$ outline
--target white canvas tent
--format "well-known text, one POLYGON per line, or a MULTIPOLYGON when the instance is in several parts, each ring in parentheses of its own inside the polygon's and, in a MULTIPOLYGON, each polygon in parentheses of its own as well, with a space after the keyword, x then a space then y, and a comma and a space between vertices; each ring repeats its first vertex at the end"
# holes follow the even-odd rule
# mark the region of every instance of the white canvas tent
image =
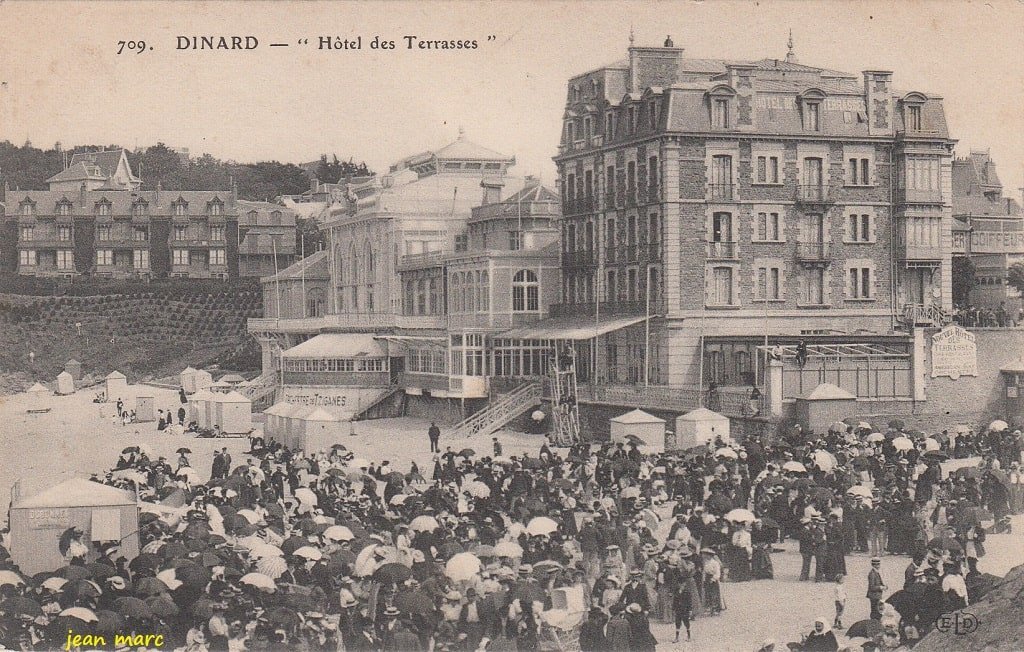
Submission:
POLYGON ((56 393, 60 395, 67 395, 75 393, 75 384, 74 377, 68 371, 62 371, 56 378, 56 393))
POLYGON ((127 393, 128 388, 127 379, 125 375, 115 370, 105 377, 105 393, 107 402, 116 402, 119 398, 123 400, 128 398, 127 393))
POLYGON ((187 394, 191 394, 197 392, 196 383, 196 370, 190 366, 188 366, 180 373, 179 378, 180 384, 182 388, 187 394))
POLYGON ((331 444, 340 442, 343 436, 348 432, 344 420, 322 408, 313 408, 312 411, 307 412, 300 418, 302 430, 295 443, 295 447, 308 451, 328 448, 331 444))
POLYGON ((727 417, 706 408, 699 408, 676 418, 675 427, 676 449, 685 449, 704 444, 713 440, 717 437, 721 437, 724 442, 730 442, 730 423, 727 417))
POLYGON ((209 387, 210 390, 217 393, 228 393, 233 389, 233 385, 227 382, 218 380, 219 381, 212 383, 209 387))
POLYGON ((611 441, 616 443, 625 442, 633 438, 637 438, 645 445, 655 450, 663 447, 666 421, 639 409, 610 419, 610 427, 611 441))
POLYGON ((223 433, 237 435, 246 434, 253 430, 252 423, 251 401, 240 393, 232 391, 226 394, 214 396, 213 401, 216 416, 214 424, 219 425, 223 433))
POLYGON ((292 408, 291 404, 284 402, 279 402, 264 410, 266 420, 264 430, 264 434, 265 438, 274 440, 283 443, 284 428, 283 425, 283 416, 287 414, 292 408))
POLYGON ((211 427, 209 416, 208 406, 214 395, 209 391, 204 389, 196 392, 189 399, 189 404, 190 420, 195 421, 200 428, 207 428, 211 427))
POLYGON ((44 397, 50 395, 50 390, 41 384, 37 382, 25 391, 28 394, 34 398, 39 398, 44 397))

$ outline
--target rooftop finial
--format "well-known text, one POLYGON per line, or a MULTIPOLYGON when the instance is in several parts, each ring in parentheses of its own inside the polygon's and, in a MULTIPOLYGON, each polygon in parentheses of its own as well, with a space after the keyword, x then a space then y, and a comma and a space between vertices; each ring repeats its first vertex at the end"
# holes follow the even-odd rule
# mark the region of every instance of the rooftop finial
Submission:
POLYGON ((670 35, 668 36, 667 36, 664 42, 664 47, 667 48, 672 48, 674 47, 674 43, 670 35))
POLYGON ((794 46, 792 30, 791 28, 789 31, 789 36, 787 44, 787 49, 786 62, 795 62, 796 60, 794 49, 794 46))
POLYGON ((634 31, 632 23, 630 27, 629 38, 629 46, 633 48, 635 41, 635 36, 634 31))

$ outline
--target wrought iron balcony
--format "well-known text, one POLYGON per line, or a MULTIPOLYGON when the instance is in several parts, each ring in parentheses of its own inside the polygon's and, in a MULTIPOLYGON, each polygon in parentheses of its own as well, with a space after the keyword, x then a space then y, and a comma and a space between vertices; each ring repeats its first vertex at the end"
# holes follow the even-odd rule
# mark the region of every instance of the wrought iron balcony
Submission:
POLYGON ((738 258, 738 243, 731 241, 714 241, 706 243, 707 255, 708 259, 725 260, 734 260, 738 258))
POLYGON ((796 201, 801 204, 810 205, 814 205, 829 204, 834 202, 831 186, 827 184, 802 184, 797 186, 796 201))
POLYGON ((708 196, 710 200, 717 201, 732 201, 736 195, 736 185, 731 183, 712 183, 708 185, 708 196))

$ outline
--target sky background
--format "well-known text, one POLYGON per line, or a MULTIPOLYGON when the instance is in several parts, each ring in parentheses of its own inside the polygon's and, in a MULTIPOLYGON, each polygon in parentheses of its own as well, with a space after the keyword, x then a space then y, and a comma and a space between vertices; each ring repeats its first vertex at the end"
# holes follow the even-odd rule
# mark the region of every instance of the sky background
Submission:
POLYGON ((241 162, 270 159, 299 163, 328 152, 365 161, 379 171, 399 158, 452 141, 462 126, 468 139, 517 157, 516 175, 537 174, 551 182, 568 77, 625 57, 631 24, 639 45, 660 45, 667 34, 692 57, 741 59, 784 58, 788 29, 792 29, 799 62, 858 73, 865 69, 893 69, 896 89, 926 91, 944 96, 948 122, 960 156, 974 149, 991 149, 1007 191, 1018 197, 1024 173, 1024 2, 997 0, 989 2, 803 2, 489 2, 214 3, 0 2, 0 137, 21 145, 28 138, 37 146, 120 143, 128 147, 164 143, 241 162), (255 35, 261 46, 255 52, 175 51, 177 35, 255 35), (457 51, 405 50, 404 34, 427 39, 477 39, 480 49, 457 51), (363 51, 316 50, 318 36, 361 37, 363 51), (116 54, 118 40, 142 39, 155 48, 142 54, 116 54), (368 49, 374 35, 397 41, 399 49, 384 52, 368 49), (288 48, 268 48, 270 42, 291 42, 288 48), (299 38, 309 38, 310 46, 295 45, 299 38))

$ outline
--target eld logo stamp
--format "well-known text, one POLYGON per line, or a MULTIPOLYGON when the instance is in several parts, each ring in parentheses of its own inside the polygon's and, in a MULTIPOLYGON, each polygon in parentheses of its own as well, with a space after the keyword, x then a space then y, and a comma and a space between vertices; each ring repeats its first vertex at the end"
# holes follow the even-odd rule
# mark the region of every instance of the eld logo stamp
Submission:
POLYGON ((945 633, 951 632, 955 635, 960 636, 969 634, 978 630, 980 623, 977 617, 970 612, 956 612, 943 614, 937 619, 935 624, 938 631, 945 633))

